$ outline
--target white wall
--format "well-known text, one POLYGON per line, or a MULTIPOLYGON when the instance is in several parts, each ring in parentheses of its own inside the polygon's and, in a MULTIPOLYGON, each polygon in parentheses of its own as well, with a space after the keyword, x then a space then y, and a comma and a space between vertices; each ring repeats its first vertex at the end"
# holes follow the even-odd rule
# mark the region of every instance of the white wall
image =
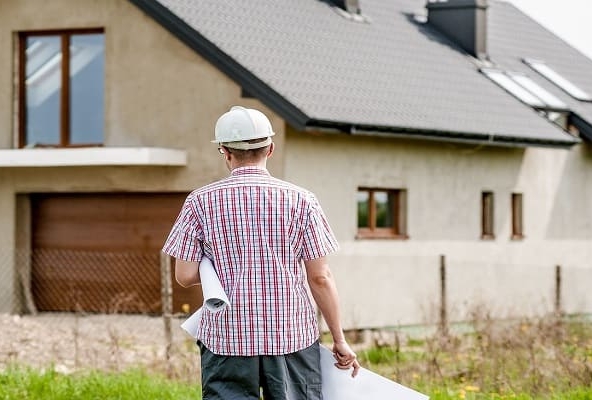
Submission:
POLYGON ((440 295, 439 255, 446 255, 449 315, 451 320, 463 320, 474 307, 483 303, 495 316, 539 315, 554 310, 555 265, 563 267, 563 308, 570 312, 592 312, 592 295, 586 289, 586 282, 592 282, 592 159, 589 145, 584 144, 569 150, 539 148, 517 149, 431 142, 332 135, 313 135, 289 132, 286 143, 286 179, 306 187, 317 194, 341 245, 341 250, 330 259, 338 282, 345 320, 348 328, 358 328, 436 322, 440 295), (408 240, 356 239, 356 191, 361 186, 408 189, 408 240), (481 193, 484 189, 493 191, 495 198, 495 240, 481 241, 481 193), (525 239, 511 240, 511 192, 523 192, 525 239))

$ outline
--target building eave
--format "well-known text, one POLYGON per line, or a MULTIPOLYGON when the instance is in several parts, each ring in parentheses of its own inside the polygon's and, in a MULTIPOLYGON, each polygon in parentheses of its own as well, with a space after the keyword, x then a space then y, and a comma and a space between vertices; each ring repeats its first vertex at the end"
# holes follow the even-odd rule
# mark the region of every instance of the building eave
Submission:
POLYGON ((578 138, 566 135, 566 140, 546 140, 537 138, 517 137, 493 133, 486 135, 479 133, 430 130, 426 130, 402 127, 389 127, 357 125, 327 121, 311 120, 307 125, 306 131, 318 131, 363 136, 367 136, 391 138, 407 138, 459 143, 476 144, 495 146, 516 147, 529 147, 533 146, 537 147, 570 148, 582 141, 578 138))

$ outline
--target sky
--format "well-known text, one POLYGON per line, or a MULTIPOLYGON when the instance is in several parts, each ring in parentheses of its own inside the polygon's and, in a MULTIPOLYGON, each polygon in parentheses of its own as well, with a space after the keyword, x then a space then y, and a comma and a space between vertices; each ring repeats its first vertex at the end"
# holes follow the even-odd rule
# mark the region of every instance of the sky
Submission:
POLYGON ((592 59, 592 0, 504 0, 511 3, 535 20, 587 56, 592 59))

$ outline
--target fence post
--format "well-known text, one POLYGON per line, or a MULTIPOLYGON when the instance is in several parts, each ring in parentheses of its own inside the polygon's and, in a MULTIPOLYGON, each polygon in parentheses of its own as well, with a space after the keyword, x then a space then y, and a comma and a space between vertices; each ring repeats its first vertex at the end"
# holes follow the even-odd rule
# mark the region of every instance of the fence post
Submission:
MULTIPOLYGON (((18 194, 16 199, 17 227, 15 260, 17 273, 17 279, 20 284, 25 303, 24 304, 24 311, 35 316, 38 312, 32 290, 32 238, 31 228, 32 224, 31 217, 31 207, 29 195, 18 194)), ((23 308, 19 300, 19 304, 12 305, 12 311, 18 310, 18 314, 22 312, 23 308)))
MULTIPOLYGON (((161 296, 165 341, 165 355, 167 362, 170 360, 172 344, 172 311, 173 306, 172 297, 173 292, 171 274, 171 257, 161 252, 160 254, 161 278, 161 296)), ((170 368, 170 363, 168 363, 168 368, 170 368)))
POLYGON ((440 255, 440 315, 439 326, 440 334, 444 336, 448 336, 447 306, 446 289, 446 264, 445 255, 440 255))
POLYGON ((561 305, 562 292, 561 288, 562 284, 562 269, 560 265, 556 265, 555 270, 555 309, 554 311, 557 318, 561 317, 562 313, 562 303, 561 305))

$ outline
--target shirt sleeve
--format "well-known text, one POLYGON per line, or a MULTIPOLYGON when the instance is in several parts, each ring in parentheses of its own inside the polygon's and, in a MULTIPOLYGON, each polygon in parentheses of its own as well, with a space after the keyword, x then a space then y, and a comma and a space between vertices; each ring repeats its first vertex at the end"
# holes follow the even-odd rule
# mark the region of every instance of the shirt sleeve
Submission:
POLYGON ((305 224, 303 250, 303 259, 308 260, 319 258, 327 255, 338 250, 339 246, 334 234, 331 229, 326 217, 318 201, 315 196, 311 194, 310 198, 308 215, 307 216, 307 223, 305 224))
POLYGON ((190 194, 185 201, 181 210, 164 244, 162 251, 167 254, 176 258, 192 262, 200 262, 202 257, 203 249, 202 251, 201 240, 203 233, 196 210, 195 200, 190 194))

